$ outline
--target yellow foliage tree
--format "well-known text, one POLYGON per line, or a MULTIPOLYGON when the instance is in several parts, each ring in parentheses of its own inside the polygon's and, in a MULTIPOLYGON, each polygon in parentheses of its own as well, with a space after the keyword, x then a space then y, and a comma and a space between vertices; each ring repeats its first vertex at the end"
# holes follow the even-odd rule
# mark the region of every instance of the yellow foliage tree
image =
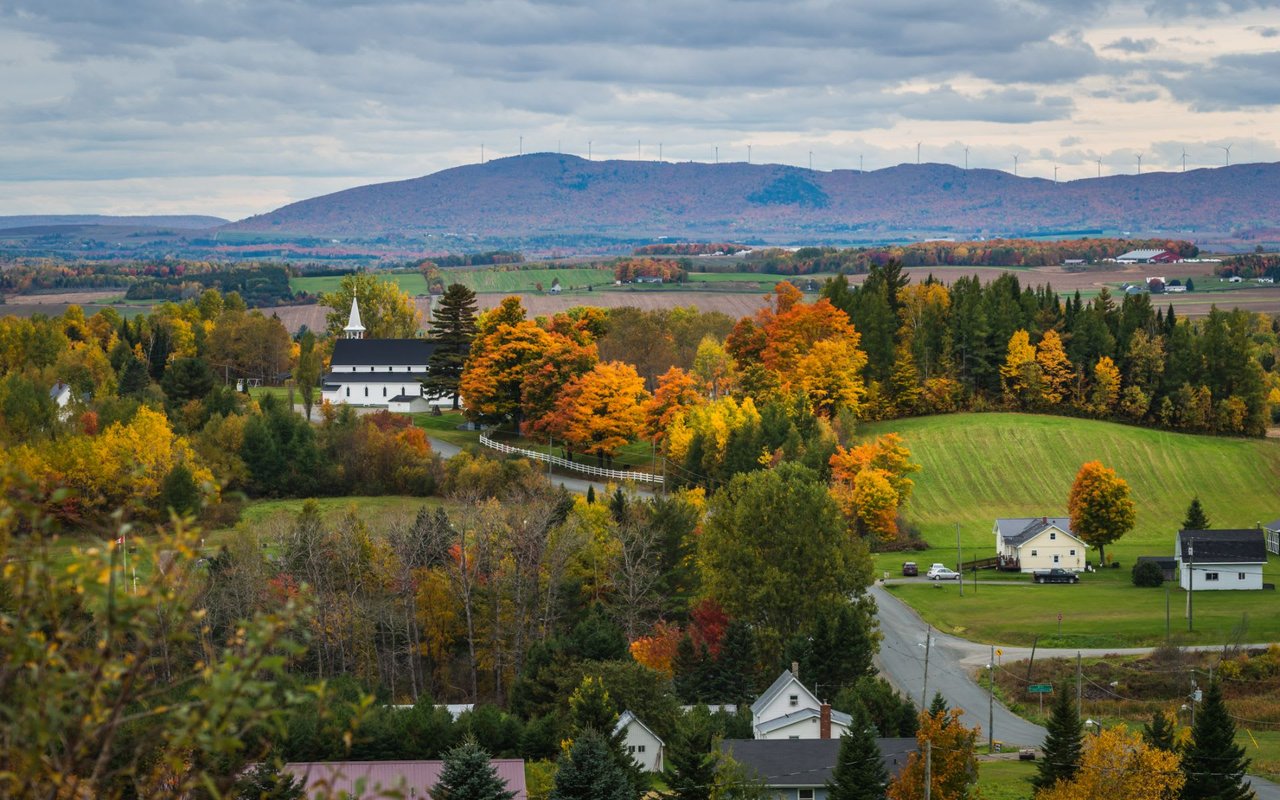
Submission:
POLYGON ((1130 733, 1122 724, 1086 738, 1079 768, 1073 780, 1057 782, 1054 787, 1036 793, 1036 800, 1177 800, 1185 782, 1178 755, 1148 746, 1138 732, 1130 733))
POLYGON ((711 334, 705 334, 698 345, 693 364, 693 372, 708 388, 712 400, 732 391, 736 383, 736 378, 733 360, 723 344, 711 334))
POLYGON ((909 499, 914 484, 908 475, 919 470, 921 466, 910 461, 910 452, 899 435, 891 433, 848 449, 839 446, 829 461, 832 471, 831 494, 855 531, 861 535, 873 534, 889 540, 898 534, 896 518, 899 508, 909 499))
POLYGON ((978 769, 974 750, 977 738, 977 729, 966 728, 960 721, 963 711, 956 709, 931 714, 926 712, 920 715, 917 733, 917 751, 910 754, 907 764, 890 784, 886 793, 888 800, 923 800, 927 796, 934 800, 963 800, 969 796, 969 788, 978 778, 978 769), (930 794, 925 794, 925 746, 931 747, 930 794))
POLYGON ((750 397, 744 398, 741 404, 730 397, 722 397, 716 401, 689 409, 685 415, 676 418, 669 428, 666 442, 668 458, 682 462, 687 454, 694 435, 702 434, 704 451, 703 460, 705 464, 718 464, 723 460, 731 432, 748 425, 760 423, 761 417, 750 397))
POLYGON ((1005 362, 1000 366, 1000 372, 1005 401, 1014 406, 1024 405, 1039 395, 1040 375, 1035 350, 1030 343, 1028 331, 1020 329, 1014 332, 1009 340, 1005 362))
POLYGON ((1092 395, 1092 406, 1097 413, 1104 416, 1109 415, 1114 411, 1120 394, 1121 375, 1113 360, 1109 356, 1104 356, 1099 359, 1094 368, 1094 387, 1092 395))
POLYGON ((1035 358, 1040 374, 1040 387, 1041 399, 1047 404, 1056 405, 1066 397, 1074 377, 1074 371, 1064 349, 1062 341, 1057 331, 1051 329, 1046 332, 1037 349, 1035 358))
POLYGON ((832 418, 839 409, 848 409, 857 415, 865 389, 861 374, 867 362, 866 354, 858 348, 859 335, 852 331, 842 338, 821 340, 814 343, 795 365, 791 385, 805 396, 815 415, 832 418))

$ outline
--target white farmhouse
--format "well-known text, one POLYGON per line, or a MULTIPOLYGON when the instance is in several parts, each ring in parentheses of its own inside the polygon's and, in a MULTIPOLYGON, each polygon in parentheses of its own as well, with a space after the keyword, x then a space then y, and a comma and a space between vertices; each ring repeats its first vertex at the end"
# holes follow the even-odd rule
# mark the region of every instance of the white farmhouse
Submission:
POLYGON ((797 676, 798 667, 793 664, 792 670, 783 672, 773 683, 751 706, 754 738, 758 740, 779 739, 825 739, 838 738, 847 731, 852 722, 848 714, 832 710, 829 704, 822 702, 800 682, 797 676))
POLYGON ((624 732, 624 746, 627 752, 643 771, 660 774, 664 768, 664 742, 629 710, 620 715, 615 725, 614 733, 624 732))
POLYGON ((322 400, 334 404, 379 408, 404 413, 430 410, 431 404, 423 395, 421 380, 427 376, 430 358, 436 346, 434 342, 424 339, 366 339, 357 304, 353 298, 351 313, 342 338, 335 342, 329 370, 322 381, 322 400))
POLYGON ((1069 517, 1044 517, 1031 518, 1002 518, 995 521, 994 531, 999 569, 1026 573, 1055 567, 1075 571, 1084 570, 1088 545, 1071 531, 1069 517))
POLYGON ((1263 531, 1259 529, 1238 529, 1234 530, 1183 530, 1178 533, 1176 545, 1181 587, 1189 591, 1239 590, 1261 590, 1263 586, 1263 569, 1267 560, 1263 531))

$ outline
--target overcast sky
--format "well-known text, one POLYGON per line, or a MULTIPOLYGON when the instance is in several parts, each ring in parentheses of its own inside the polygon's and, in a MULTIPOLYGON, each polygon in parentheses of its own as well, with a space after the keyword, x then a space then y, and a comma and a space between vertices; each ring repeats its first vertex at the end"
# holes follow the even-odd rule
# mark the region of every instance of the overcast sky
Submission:
POLYGON ((745 161, 788 163, 822 169, 880 168, 917 159, 964 164, 1010 170, 1017 153, 1019 175, 1075 179, 1102 174, 1152 170, 1189 168, 1223 165, 1229 143, 1231 163, 1280 160, 1280 0, 1244 0, 1111 3, 1100 0, 814 0, 810 2, 731 0, 443 0, 435 2, 313 0, 0 0, 0 213, 206 213, 238 218, 353 185, 412 177, 479 160, 518 152, 552 151, 626 159, 668 159, 745 161))

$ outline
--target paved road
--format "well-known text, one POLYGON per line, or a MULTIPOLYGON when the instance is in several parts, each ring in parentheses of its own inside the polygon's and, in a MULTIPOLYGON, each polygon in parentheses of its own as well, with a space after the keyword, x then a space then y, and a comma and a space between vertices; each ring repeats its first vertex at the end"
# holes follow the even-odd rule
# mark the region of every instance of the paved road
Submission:
MULTIPOLYGON (((555 485, 563 486, 567 491, 585 495, 590 487, 594 487, 596 496, 603 499, 608 487, 603 483, 582 478, 553 474, 549 474, 549 479, 555 485)), ((461 452, 461 447, 433 437, 428 437, 432 450, 445 458, 449 458, 461 452)), ((635 493, 642 497, 652 497, 653 493, 647 490, 636 488, 635 493)))
MULTIPOLYGON (((935 692, 940 692, 951 707, 964 710, 967 725, 980 725, 986 738, 989 715, 993 713, 994 721, 991 727, 995 739, 1009 746, 1041 747, 1046 730, 1019 717, 998 702, 991 703, 987 689, 974 681, 974 671, 989 663, 992 647, 934 631, 930 646, 926 705, 935 692)), ((919 702, 924 684, 924 672, 926 625, 912 609, 877 583, 870 591, 877 603, 882 640, 877 662, 882 673, 903 693, 919 702)), ((1072 657, 1078 652, 1090 657, 1111 654, 1145 654, 1150 648, 1081 650, 1037 649, 1037 657, 1072 657)), ((1280 785, 1252 776, 1250 780, 1259 800, 1280 800, 1280 785)), ((1001 646, 1002 660, 1011 661, 1028 658, 1031 649, 1001 646)))

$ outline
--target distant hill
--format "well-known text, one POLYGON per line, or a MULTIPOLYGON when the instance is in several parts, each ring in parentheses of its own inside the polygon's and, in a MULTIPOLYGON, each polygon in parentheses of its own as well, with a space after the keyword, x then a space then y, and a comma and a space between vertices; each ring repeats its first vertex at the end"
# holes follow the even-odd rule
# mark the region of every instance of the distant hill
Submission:
POLYGON ((211 216, 188 215, 125 216, 89 215, 21 215, 17 216, 0 216, 0 230, 61 227, 66 226, 86 226, 187 229, 208 229, 226 224, 228 220, 211 216))
POLYGON ((964 169, 942 164, 904 165, 868 172, 844 170, 817 172, 790 166, 586 160, 570 155, 533 154, 449 169, 420 178, 359 187, 303 201, 228 225, 224 230, 279 234, 357 237, 445 235, 489 238, 563 235, 810 243, 882 240, 896 238, 1125 233, 1208 240, 1280 226, 1280 164, 1247 164, 1177 173, 1158 172, 1062 182, 1014 176, 998 170, 964 169))

